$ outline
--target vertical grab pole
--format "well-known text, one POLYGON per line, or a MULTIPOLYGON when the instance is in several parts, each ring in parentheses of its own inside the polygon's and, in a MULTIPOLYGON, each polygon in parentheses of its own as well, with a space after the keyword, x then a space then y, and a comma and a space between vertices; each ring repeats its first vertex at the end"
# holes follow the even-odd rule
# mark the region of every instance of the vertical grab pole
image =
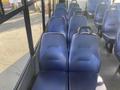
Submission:
POLYGON ((54 11, 54 7, 55 9, 54 4, 55 6, 55 1, 53 0, 53 13, 54 11))
POLYGON ((45 32, 45 2, 44 1, 46 0, 41 0, 41 4, 42 12, 42 22, 43 28, 43 32, 45 32))
POLYGON ((48 6, 49 12, 49 19, 51 16, 51 0, 49 0, 48 6))
POLYGON ((2 0, 0 0, 0 6, 1 14, 4 15, 5 14, 2 2, 2 0))
POLYGON ((25 24, 27 36, 29 48, 30 53, 31 57, 34 55, 34 50, 33 41, 32 34, 30 21, 29 12, 27 4, 27 1, 26 0, 22 0, 22 2, 24 6, 24 11, 23 9, 24 17, 25 24))
POLYGON ((67 10, 69 6, 69 0, 65 1, 67 2, 67 10))

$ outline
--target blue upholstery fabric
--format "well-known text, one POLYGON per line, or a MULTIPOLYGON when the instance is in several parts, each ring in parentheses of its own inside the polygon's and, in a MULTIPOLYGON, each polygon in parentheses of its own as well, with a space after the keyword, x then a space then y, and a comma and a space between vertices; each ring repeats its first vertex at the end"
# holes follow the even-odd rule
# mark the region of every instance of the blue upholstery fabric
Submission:
POLYGON ((87 18, 85 16, 81 15, 76 15, 72 16, 72 18, 70 20, 68 30, 68 45, 70 45, 73 34, 77 33, 78 31, 77 32, 78 28, 79 28, 83 26, 87 26, 87 18))
POLYGON ((87 11, 89 15, 94 15, 96 8, 97 8, 98 0, 88 0, 87 7, 87 11))
POLYGON ((110 5, 111 1, 112 0, 88 0, 87 7, 87 11, 89 15, 94 15, 98 5, 102 2, 104 2, 110 5))
POLYGON ((68 18, 67 15, 68 14, 66 8, 56 8, 53 14, 53 16, 58 17, 64 17, 66 20, 66 22, 68 18))
POLYGON ((67 82, 68 84, 67 75, 65 72, 41 72, 38 76, 36 80, 32 89, 32 90, 68 90, 67 87, 68 89, 68 85, 67 82))
POLYGON ((69 11, 73 8, 79 8, 79 4, 76 2, 71 2, 69 6, 69 10, 67 11, 69 11))
POLYGON ((104 15, 106 10, 109 6, 109 4, 104 3, 106 2, 101 2, 97 7, 97 8, 95 13, 94 22, 96 26, 97 27, 101 27, 103 22, 104 15))
POLYGON ((66 40, 63 34, 52 32, 53 33, 49 32, 48 33, 44 33, 41 39, 41 43, 40 47, 39 56, 38 54, 40 65, 40 72, 36 79, 36 80, 32 88, 32 90, 68 90, 68 75, 66 71, 68 70, 68 65, 67 61, 68 59, 68 54, 67 49, 66 40))
POLYGON ((67 71, 68 54, 67 49, 66 40, 64 36, 62 35, 64 34, 56 33, 49 33, 51 32, 43 34, 41 41, 41 44, 39 53, 39 57, 40 67, 41 71, 67 71))
POLYGON ((87 34, 75 34, 73 37, 70 50, 69 61, 69 86, 70 90, 95 90, 97 83, 97 79, 100 67, 100 60, 99 49, 98 40, 95 35, 87 34))
POLYGON ((105 42, 114 43, 117 33, 118 29, 119 29, 120 21, 120 14, 119 10, 115 9, 117 8, 112 7, 112 8, 108 10, 105 12, 105 16, 103 22, 102 28, 103 38, 107 41, 105 42))
POLYGON ((51 17, 51 18, 48 23, 47 27, 47 31, 50 32, 59 32, 62 33, 67 39, 67 25, 66 20, 62 17, 51 17))
POLYGON ((120 61, 120 28, 117 34, 115 43, 114 48, 114 52, 119 61, 120 61))
POLYGON ((80 15, 82 11, 80 7, 73 7, 75 8, 71 8, 68 13, 68 18, 70 21, 70 18, 74 15, 79 12, 80 15))
POLYGON ((92 33, 91 28, 88 26, 84 26, 80 28, 78 32, 78 33, 82 34, 83 33, 92 33))
POLYGON ((59 8, 66 8, 66 7, 65 3, 60 3, 56 5, 56 9, 59 8))

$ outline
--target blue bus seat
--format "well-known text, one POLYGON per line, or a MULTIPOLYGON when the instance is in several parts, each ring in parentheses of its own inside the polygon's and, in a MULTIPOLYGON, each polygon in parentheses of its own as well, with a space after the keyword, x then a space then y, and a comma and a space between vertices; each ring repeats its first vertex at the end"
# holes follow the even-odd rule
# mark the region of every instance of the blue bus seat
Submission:
POLYGON ((118 60, 120 61, 120 28, 119 30, 116 37, 114 48, 114 53, 118 60))
POLYGON ((73 8, 79 8, 79 4, 78 4, 77 0, 72 0, 69 5, 69 7, 68 11, 69 11, 73 8))
POLYGON ((66 9, 67 8, 56 8, 53 14, 53 16, 58 17, 64 17, 66 20, 67 22, 68 17, 68 15, 67 17, 68 13, 66 9))
POLYGON ((88 0, 87 5, 87 11, 88 15, 94 15, 96 8, 97 8, 98 0, 88 0))
POLYGON ((69 89, 72 90, 95 90, 95 89, 97 86, 97 79, 100 67, 100 61, 99 48, 98 37, 97 39, 96 35, 89 34, 83 33, 85 34, 81 34, 77 33, 78 34, 74 34, 72 40, 70 51, 69 60, 69 89))
POLYGON ((92 33, 91 27, 87 26, 83 26, 78 29, 78 33, 82 34, 83 33, 89 33, 87 34, 92 33))
POLYGON ((67 78, 68 80, 67 75, 65 72, 40 72, 32 88, 32 90, 69 90, 67 89, 68 87, 68 81, 67 78))
POLYGON ((44 33, 41 39, 41 43, 40 45, 39 52, 38 56, 40 65, 40 71, 32 88, 32 90, 69 90, 67 89, 68 87, 68 75, 66 71, 68 70, 68 60, 67 62, 68 58, 67 47, 65 38, 63 34, 52 32, 52 33, 50 32, 46 32, 48 33, 44 33))
POLYGON ((104 3, 100 3, 97 8, 95 13, 94 22, 96 26, 97 27, 102 26, 103 19, 105 12, 108 7, 108 5, 107 5, 103 2, 104 3))
POLYGON ((68 30, 68 46, 70 46, 71 40, 73 35, 78 32, 78 28, 83 26, 87 26, 87 18, 85 16, 81 15, 76 15, 72 16, 72 18, 70 20, 68 30))
POLYGON ((71 8, 68 13, 68 19, 70 20, 71 17, 77 13, 81 14, 82 12, 82 11, 80 7, 73 7, 75 8, 71 8))
POLYGON ((67 39, 67 23, 64 17, 51 17, 49 21, 48 20, 47 28, 47 32, 59 32, 62 33, 67 39))
POLYGON ((63 34, 59 33, 51 32, 50 32, 43 34, 43 35, 41 39, 41 42, 39 54, 40 70, 43 71, 67 71, 68 55, 66 40, 63 34))
POLYGON ((110 5, 109 4, 105 2, 101 2, 97 7, 96 11, 95 12, 94 21, 95 25, 98 29, 98 33, 100 36, 101 38, 102 36, 102 32, 101 32, 103 21, 104 16, 105 12, 108 8, 110 5))
POLYGON ((116 7, 112 7, 106 11, 105 14, 103 21, 102 29, 102 33, 104 40, 105 38, 106 43, 106 47, 109 52, 112 53, 113 44, 114 44, 116 38, 117 32, 119 28, 120 22, 120 12, 117 8, 116 10, 116 7), (109 46, 112 45, 110 46, 112 47, 107 47, 109 46), (109 43, 110 45, 108 45, 109 43))
POLYGON ((66 7, 65 3, 61 3, 57 4, 55 8, 57 9, 60 8, 66 8, 66 7))
POLYGON ((87 11, 88 15, 93 15, 94 16, 96 10, 98 5, 102 2, 104 2, 110 5, 111 4, 111 0, 88 0, 87 5, 87 11))

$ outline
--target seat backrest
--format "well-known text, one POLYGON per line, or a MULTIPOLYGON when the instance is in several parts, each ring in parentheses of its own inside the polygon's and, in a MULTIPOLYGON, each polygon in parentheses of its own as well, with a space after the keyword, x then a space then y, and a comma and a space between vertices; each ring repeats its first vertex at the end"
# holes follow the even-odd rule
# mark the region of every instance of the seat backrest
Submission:
POLYGON ((68 12, 70 12, 72 8, 80 8, 78 3, 76 2, 71 2, 68 9, 68 12))
POLYGON ((118 60, 120 61, 120 27, 117 33, 116 39, 114 47, 114 52, 118 60))
POLYGON ((94 18, 95 24, 96 22, 102 25, 103 19, 105 12, 108 8, 110 5, 105 3, 106 2, 101 2, 97 7, 97 9, 96 9, 94 18))
POLYGON ((98 73, 99 72, 100 64, 100 59, 99 46, 98 37, 97 39, 96 35, 88 34, 78 34, 78 33, 74 35, 72 39, 70 50, 69 61, 69 71, 74 72, 80 72, 84 71, 88 72, 86 71, 94 72, 98 73))
POLYGON ((44 33, 41 39, 41 42, 39 51, 39 55, 40 69, 42 71, 66 71, 68 66, 67 65, 68 56, 67 49, 66 40, 64 36, 62 35, 64 34, 56 33, 47 32, 49 33, 44 33))
POLYGON ((56 8, 53 14, 53 16, 58 17, 64 17, 66 20, 66 22, 68 18, 67 15, 68 14, 66 8, 56 8))
POLYGON ((80 7, 73 7, 75 8, 71 8, 68 13, 68 18, 70 21, 70 18, 74 15, 79 13, 80 15, 82 12, 82 11, 80 7))
POLYGON ((61 8, 65 8, 66 10, 66 6, 65 3, 60 3, 56 5, 56 9, 61 8))
POLYGON ((70 44, 73 34, 77 33, 78 28, 83 26, 87 26, 87 18, 85 16, 81 15, 76 15, 72 16, 69 23, 68 32, 68 41, 70 44))
POLYGON ((111 1, 112 0, 88 0, 87 6, 87 10, 88 14, 93 15, 94 15, 98 5, 102 2, 106 2, 105 3, 110 5, 111 1))
POLYGON ((47 27, 47 31, 50 32, 59 32, 62 33, 67 39, 67 24, 65 19, 63 18, 65 17, 51 17, 51 18, 48 23, 47 27))
POLYGON ((119 30, 120 20, 120 14, 119 10, 118 10, 114 7, 111 8, 106 11, 104 16, 102 28, 102 32, 117 32, 118 28, 119 30))
POLYGON ((69 67, 70 79, 70 83, 74 82, 73 83, 75 88, 77 88, 74 90, 95 90, 95 89, 97 85, 97 79, 100 68, 100 60, 99 45, 98 40, 96 36, 97 35, 87 34, 80 34, 76 33, 78 34, 74 34, 74 36, 73 36, 70 50, 69 61, 69 67))

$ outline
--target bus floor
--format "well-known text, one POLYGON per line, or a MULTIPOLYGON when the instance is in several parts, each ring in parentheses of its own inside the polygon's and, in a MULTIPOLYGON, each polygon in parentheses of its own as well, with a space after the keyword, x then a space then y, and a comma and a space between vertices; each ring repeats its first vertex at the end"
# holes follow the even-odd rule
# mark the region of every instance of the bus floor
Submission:
MULTIPOLYGON (((99 38, 100 43, 100 47, 101 59, 101 64, 100 75, 101 75, 106 86, 107 90, 120 90, 120 84, 119 86, 120 82, 120 74, 116 73, 117 70, 119 65, 119 61, 117 59, 114 54, 114 50, 112 54, 108 53, 105 48, 105 42, 103 38, 99 38)), ((96 34, 97 30, 97 29, 94 24, 93 19, 88 19, 89 25, 89 27, 90 25, 94 33, 95 32, 96 34)))

